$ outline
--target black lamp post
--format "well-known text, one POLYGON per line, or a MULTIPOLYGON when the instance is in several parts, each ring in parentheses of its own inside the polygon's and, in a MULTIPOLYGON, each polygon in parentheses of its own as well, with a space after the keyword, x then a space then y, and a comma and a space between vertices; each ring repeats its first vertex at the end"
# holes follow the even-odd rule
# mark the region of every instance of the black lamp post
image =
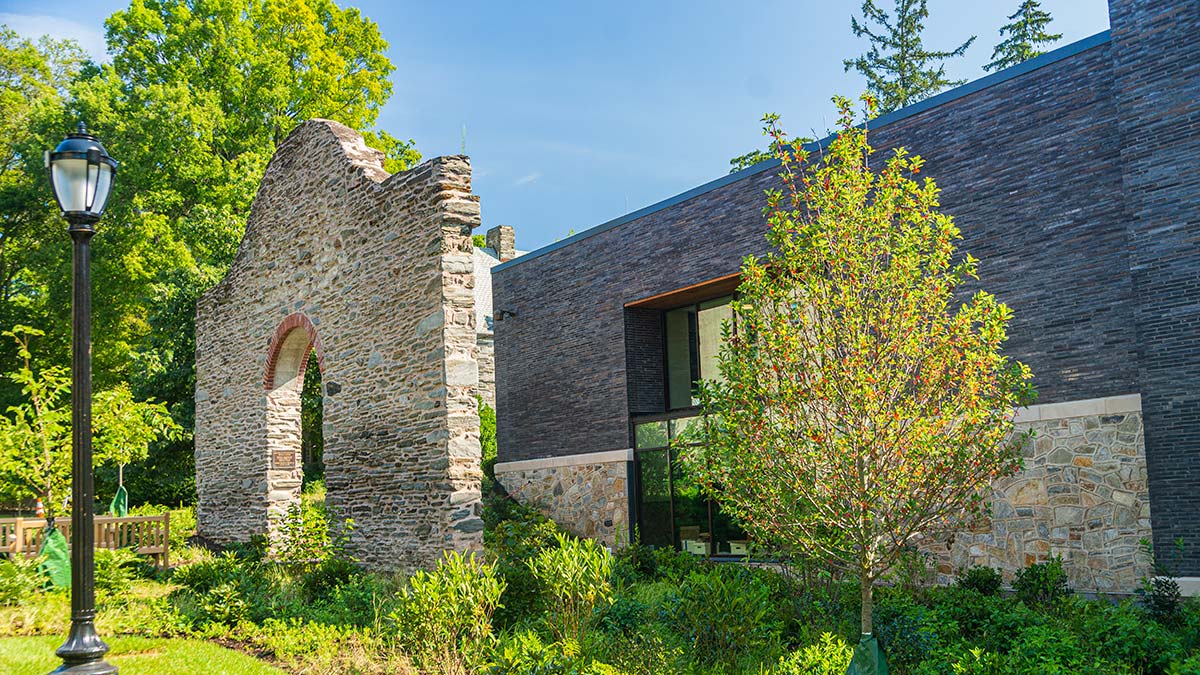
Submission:
POLYGON ((71 133, 54 150, 45 152, 45 163, 56 200, 69 226, 68 231, 73 241, 72 435, 73 471, 71 517, 72 623, 67 641, 55 652, 64 662, 54 673, 77 675, 114 675, 118 669, 103 659, 109 648, 96 633, 94 622, 94 536, 93 515, 94 487, 92 462, 90 321, 91 317, 90 242, 95 232, 94 226, 103 213, 117 169, 117 162, 109 156, 97 138, 89 134, 81 121, 77 133, 71 133))

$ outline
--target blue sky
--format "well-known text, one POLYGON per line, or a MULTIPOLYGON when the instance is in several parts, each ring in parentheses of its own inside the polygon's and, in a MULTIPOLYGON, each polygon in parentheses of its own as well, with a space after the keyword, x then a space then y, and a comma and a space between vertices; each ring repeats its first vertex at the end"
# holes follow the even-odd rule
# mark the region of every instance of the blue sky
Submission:
MULTIPOLYGON (((778 112, 793 135, 820 135, 832 122, 831 94, 855 95, 865 86, 860 75, 843 72, 842 60, 865 51, 865 43, 850 34, 849 17, 859 9, 859 0, 722 2, 704 0, 649 2, 406 2, 340 0, 355 5, 379 24, 395 65, 393 98, 382 111, 379 125, 396 136, 414 139, 425 157, 459 153, 463 145, 473 161, 476 193, 481 196, 484 226, 514 225, 520 249, 537 248, 726 174, 729 159, 763 144, 759 119, 765 111, 778 112)), ((980 36, 964 57, 946 65, 951 78, 977 79, 999 38, 997 31, 1020 0, 930 0, 925 43, 932 48, 952 48, 971 35, 980 36)), ((0 0, 0 21, 26 35, 52 34, 76 38, 95 56, 103 56, 103 19, 128 3, 111 0, 45 0, 36 3, 0 0)), ((1108 29, 1107 3, 1103 0, 1042 0, 1065 44, 1108 29)))

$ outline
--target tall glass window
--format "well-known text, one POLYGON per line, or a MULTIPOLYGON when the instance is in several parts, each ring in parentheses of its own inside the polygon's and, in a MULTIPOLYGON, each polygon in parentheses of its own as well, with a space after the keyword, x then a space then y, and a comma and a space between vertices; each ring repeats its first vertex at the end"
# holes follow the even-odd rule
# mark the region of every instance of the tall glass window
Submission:
POLYGON ((667 420, 651 421, 634 425, 638 479, 638 523, 641 542, 646 545, 669 546, 700 556, 742 556, 746 554, 748 544, 746 535, 728 516, 722 513, 719 505, 707 497, 679 459, 679 445, 684 444, 694 445, 700 442, 700 417, 686 417, 667 420))
POLYGON ((720 375, 717 358, 722 340, 722 324, 727 320, 732 320, 731 295, 664 312, 666 344, 665 348, 668 409, 673 410, 699 405, 697 384, 702 379, 720 379, 720 375))

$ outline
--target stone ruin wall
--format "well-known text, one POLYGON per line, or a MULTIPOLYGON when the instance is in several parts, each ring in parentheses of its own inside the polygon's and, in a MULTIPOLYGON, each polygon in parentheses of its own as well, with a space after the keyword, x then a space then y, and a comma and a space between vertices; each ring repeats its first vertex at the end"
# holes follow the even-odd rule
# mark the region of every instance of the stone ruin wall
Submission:
POLYGON ((446 549, 472 549, 481 546, 480 458, 471 230, 479 224, 479 199, 471 193, 469 160, 461 155, 434 159, 391 177, 382 168, 382 154, 365 146, 359 134, 335 122, 315 120, 303 124, 277 148, 255 200, 239 253, 227 277, 199 300, 196 325, 196 458, 199 534, 217 543, 237 542, 273 529, 283 513, 298 500, 301 479, 299 405, 305 359, 315 349, 322 368, 327 504, 333 517, 352 519, 351 551, 370 568, 394 570, 429 565, 446 549))

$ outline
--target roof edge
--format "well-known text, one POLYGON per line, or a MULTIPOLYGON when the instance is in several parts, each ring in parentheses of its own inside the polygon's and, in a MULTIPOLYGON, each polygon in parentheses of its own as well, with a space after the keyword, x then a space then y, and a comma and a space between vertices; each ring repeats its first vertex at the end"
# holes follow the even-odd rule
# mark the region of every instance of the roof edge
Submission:
MULTIPOLYGON (((1052 64, 1106 43, 1111 40, 1111 30, 1105 30, 997 72, 985 76, 871 120, 871 127, 876 129, 913 116, 1052 64)), ((490 268, 493 274, 538 257, 701 195, 765 171, 779 165, 779 159, 768 159, 746 168, 726 175, 645 207, 623 215, 490 268)), ((828 144, 837 134, 832 134, 820 140, 807 144, 805 149, 814 150, 828 144)))

